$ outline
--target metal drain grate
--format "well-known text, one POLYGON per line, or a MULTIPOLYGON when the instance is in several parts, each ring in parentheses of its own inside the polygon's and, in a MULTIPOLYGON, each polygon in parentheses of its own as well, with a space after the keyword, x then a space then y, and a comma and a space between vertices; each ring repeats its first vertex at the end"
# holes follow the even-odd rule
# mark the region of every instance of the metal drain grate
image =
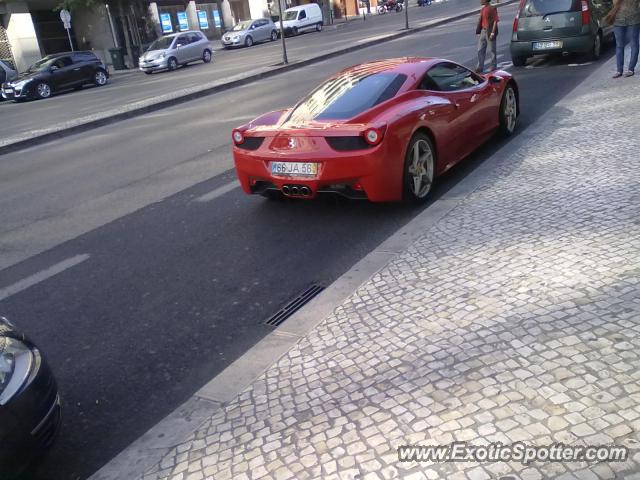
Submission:
POLYGON ((322 291, 324 290, 324 287, 317 285, 312 285, 302 293, 295 298, 272 316, 265 322, 267 325, 278 326, 291 316, 322 291))

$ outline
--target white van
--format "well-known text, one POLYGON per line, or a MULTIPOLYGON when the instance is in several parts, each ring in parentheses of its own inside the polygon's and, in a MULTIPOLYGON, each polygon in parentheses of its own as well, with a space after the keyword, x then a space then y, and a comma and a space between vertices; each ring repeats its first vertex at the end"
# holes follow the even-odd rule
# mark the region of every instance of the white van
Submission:
MULTIPOLYGON (((311 3, 289 8, 283 13, 283 25, 285 34, 289 34, 296 35, 301 32, 314 30, 321 31, 323 26, 323 16, 319 5, 315 3, 311 3)), ((280 22, 276 21, 276 26, 280 31, 280 22)))

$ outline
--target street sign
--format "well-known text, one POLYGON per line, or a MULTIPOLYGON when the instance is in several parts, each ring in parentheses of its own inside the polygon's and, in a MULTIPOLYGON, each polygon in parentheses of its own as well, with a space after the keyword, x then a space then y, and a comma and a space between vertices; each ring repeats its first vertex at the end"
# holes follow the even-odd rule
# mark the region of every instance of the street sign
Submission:
POLYGON ((60 11, 60 18, 64 24, 70 24, 71 20, 71 15, 69 11, 64 9, 60 11))
POLYGON ((74 51, 74 48, 70 33, 71 25, 71 15, 69 11, 64 9, 60 11, 60 18, 63 23, 63 25, 67 32, 70 45, 71 49, 71 51, 74 51))

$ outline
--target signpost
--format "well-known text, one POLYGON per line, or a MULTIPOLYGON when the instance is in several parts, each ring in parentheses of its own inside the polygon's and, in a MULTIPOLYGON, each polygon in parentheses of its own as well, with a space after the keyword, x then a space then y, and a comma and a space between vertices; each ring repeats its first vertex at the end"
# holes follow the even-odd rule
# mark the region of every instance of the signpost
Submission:
POLYGON ((283 21, 282 0, 277 0, 278 2, 279 19, 280 27, 280 32, 282 41, 283 53, 283 62, 285 65, 288 64, 287 54, 286 50, 285 33, 283 23, 283 21))
POLYGON ((408 13, 409 1, 407 0, 404 4, 403 6, 405 10, 405 29, 408 30, 409 28, 409 22, 408 13))
POLYGON ((60 11, 60 18, 63 23, 65 29, 66 29, 71 49, 71 51, 74 51, 74 48, 70 33, 71 25, 71 15, 69 11, 65 9, 64 9, 60 11))

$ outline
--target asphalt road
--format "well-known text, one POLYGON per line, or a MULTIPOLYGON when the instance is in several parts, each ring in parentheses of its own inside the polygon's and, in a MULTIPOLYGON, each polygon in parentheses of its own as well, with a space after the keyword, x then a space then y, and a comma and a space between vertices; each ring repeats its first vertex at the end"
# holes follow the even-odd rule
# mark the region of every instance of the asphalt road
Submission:
MULTIPOLYGON (((25 132, 47 128, 69 121, 156 97, 160 95, 245 73, 282 62, 282 49, 280 41, 260 44, 250 48, 240 48, 229 51, 222 49, 219 42, 214 43, 214 47, 221 49, 214 54, 214 62, 210 64, 197 63, 170 73, 162 72, 149 76, 137 71, 123 75, 114 75, 106 87, 86 87, 82 92, 69 92, 44 101, 33 101, 24 103, 0 102, 0 138, 14 137, 25 132)), ((365 22, 358 18, 345 23, 338 23, 319 33, 308 33, 286 39, 289 62, 294 62, 318 55, 332 49, 342 47, 401 30, 405 26, 404 13, 394 13, 384 15, 371 15, 365 22)), ((479 2, 472 0, 449 0, 426 7, 410 7, 411 26, 416 27, 435 20, 452 16, 479 6, 479 2)))
MULTIPOLYGON (((474 56, 474 20, 468 20, 343 56, 296 71, 162 111, 0 157, 0 291, 25 279, 43 280, 0 301, 0 311, 24 329, 43 349, 57 375, 63 400, 63 427, 59 441, 33 478, 62 480, 87 477, 176 407, 271 330, 263 321, 311 283, 327 285, 419 212, 415 208, 333 200, 314 202, 269 202, 227 187, 234 180, 229 142, 231 128, 260 113, 290 105, 330 73, 361 61, 403 55, 441 55, 470 64, 474 56), (61 272, 45 280, 42 273, 58 266, 61 272)), ((526 127, 576 86, 596 65, 572 64, 577 59, 543 58, 527 69, 513 69, 521 87, 522 112, 518 134, 526 136, 526 127)), ((497 151, 502 143, 495 140, 441 180, 435 199, 497 151)), ((506 34, 499 38, 501 60, 508 61, 506 34)), ((505 18, 516 8, 506 7, 505 18)))

